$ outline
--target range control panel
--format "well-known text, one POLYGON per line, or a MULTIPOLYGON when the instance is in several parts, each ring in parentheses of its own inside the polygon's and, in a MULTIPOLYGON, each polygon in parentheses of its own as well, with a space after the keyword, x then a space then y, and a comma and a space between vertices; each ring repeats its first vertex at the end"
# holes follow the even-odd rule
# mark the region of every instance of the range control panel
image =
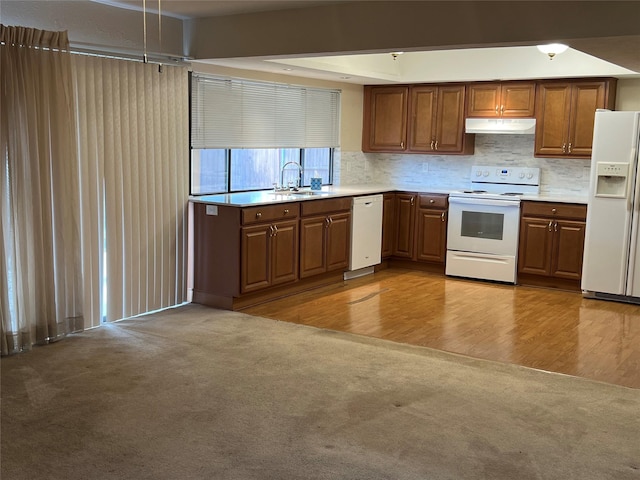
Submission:
POLYGON ((523 185, 540 186, 540 169, 533 167, 513 167, 491 166, 472 166, 471 179, 471 183, 493 183, 515 185, 523 185))

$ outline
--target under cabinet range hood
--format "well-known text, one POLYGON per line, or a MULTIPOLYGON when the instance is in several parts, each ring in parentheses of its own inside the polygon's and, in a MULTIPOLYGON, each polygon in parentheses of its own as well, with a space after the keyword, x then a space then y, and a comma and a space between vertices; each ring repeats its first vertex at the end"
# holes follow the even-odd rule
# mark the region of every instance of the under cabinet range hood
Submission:
POLYGON ((536 122, 535 118, 502 119, 484 118, 467 118, 465 122, 465 129, 466 133, 488 134, 535 134, 535 128, 536 122))

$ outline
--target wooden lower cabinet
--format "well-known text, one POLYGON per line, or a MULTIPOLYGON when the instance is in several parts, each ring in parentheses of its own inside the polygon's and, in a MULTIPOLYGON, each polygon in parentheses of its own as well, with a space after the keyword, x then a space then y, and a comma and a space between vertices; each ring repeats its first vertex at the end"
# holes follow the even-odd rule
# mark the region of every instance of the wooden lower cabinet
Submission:
MULTIPOLYGON (((438 264, 444 265, 446 254, 447 213, 448 203, 448 196, 440 194, 396 193, 393 203, 392 215, 394 219, 393 242, 391 258, 438 264)), ((383 256, 385 250, 383 241, 383 256)))
POLYGON ((351 226, 351 198, 344 198, 340 199, 318 200, 303 205, 302 216, 300 223, 300 278, 306 278, 332 271, 346 270, 349 265, 351 226))
POLYGON ((244 227, 241 230, 241 262, 242 267, 241 280, 241 294, 275 285, 295 281, 297 277, 298 267, 298 220, 244 227))
POLYGON ((382 232, 382 240, 381 255, 382 259, 390 257, 393 253, 394 227, 394 221, 395 193, 385 193, 383 196, 383 209, 382 232))
POLYGON ((553 287, 579 289, 581 277, 586 221, 586 205, 540 202, 522 202, 518 263, 518 283, 553 287))
POLYGON ((446 251, 447 214, 445 210, 438 210, 424 209, 420 208, 418 212, 417 227, 416 260, 437 263, 445 263, 446 251))
POLYGON ((411 193, 395 193, 394 210, 395 219, 394 224, 393 247, 393 257, 413 259, 414 245, 415 217, 415 207, 417 194, 411 193))

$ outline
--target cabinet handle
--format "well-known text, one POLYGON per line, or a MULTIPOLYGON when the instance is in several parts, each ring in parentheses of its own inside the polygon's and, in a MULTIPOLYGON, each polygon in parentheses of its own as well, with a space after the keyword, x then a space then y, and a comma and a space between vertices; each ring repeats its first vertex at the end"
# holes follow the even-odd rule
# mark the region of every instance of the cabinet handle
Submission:
POLYGON ((270 232, 269 236, 272 237, 274 236, 274 226, 272 225, 269 226, 270 232))
POLYGON ((255 219, 260 219, 262 217, 262 213, 258 212, 257 212, 255 216, 257 218, 255 219))
POLYGON ((414 197, 412 196, 410 201, 410 205, 413 206, 414 204, 414 197))
POLYGON ((436 139, 435 144, 435 150, 438 150, 438 142, 436 139))
POLYGON ((287 215, 289 213, 289 209, 284 209, 284 215, 287 215))
POLYGON ((432 140, 430 144, 430 149, 433 150, 434 150, 434 140, 432 140))
POLYGON ((566 145, 567 144, 563 143, 562 148, 562 153, 566 153, 566 145))
POLYGON ((557 211, 557 209, 556 208, 552 208, 551 212, 555 214, 557 211))
POLYGON ((504 113, 504 105, 501 105, 500 112, 501 117, 504 113))
POLYGON ((558 230, 558 225, 557 221, 555 222, 554 223, 554 232, 557 232, 558 230))
POLYGON ((404 148, 404 143, 405 142, 401 141, 400 146, 403 150, 404 148))
POLYGON ((568 146, 568 152, 571 153, 572 151, 572 143, 569 143, 568 146))
POLYGON ((325 228, 328 228, 329 226, 330 221, 329 217, 326 217, 325 220, 325 228))
POLYGON ((277 226, 274 225, 273 227, 274 231, 273 236, 277 236, 278 231, 277 226))
POLYGON ((551 232, 552 230, 552 226, 553 222, 554 221, 550 220, 548 226, 548 231, 551 232))
POLYGON ((429 202, 431 204, 435 203, 435 200, 434 199, 430 199, 429 202))
POLYGON ((445 214, 443 211, 441 214, 441 221, 444 222, 445 222, 445 214))
POLYGON ((499 113, 499 106, 497 105, 496 104, 495 109, 496 115, 500 114, 499 113))

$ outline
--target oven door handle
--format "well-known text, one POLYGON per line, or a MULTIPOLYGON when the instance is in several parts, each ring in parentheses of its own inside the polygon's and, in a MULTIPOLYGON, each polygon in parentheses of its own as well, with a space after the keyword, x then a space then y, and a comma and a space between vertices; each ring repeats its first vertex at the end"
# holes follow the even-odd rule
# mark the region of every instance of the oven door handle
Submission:
POLYGON ((520 208, 520 201, 500 200, 492 199, 470 198, 455 197, 449 196, 449 204, 459 204, 479 206, 494 206, 509 207, 520 208))

